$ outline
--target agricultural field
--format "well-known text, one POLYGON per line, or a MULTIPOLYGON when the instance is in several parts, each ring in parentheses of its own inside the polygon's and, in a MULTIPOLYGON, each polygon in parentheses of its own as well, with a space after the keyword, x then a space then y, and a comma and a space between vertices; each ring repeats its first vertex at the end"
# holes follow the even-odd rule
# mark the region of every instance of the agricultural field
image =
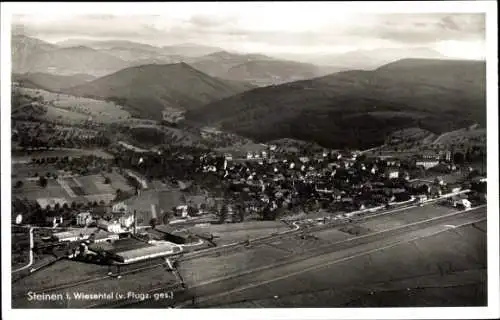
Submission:
MULTIPOLYGON (((86 176, 79 176, 75 175, 71 176, 65 175, 58 171, 59 175, 58 179, 48 178, 46 187, 41 187, 37 178, 28 178, 22 179, 23 185, 18 188, 14 188, 14 184, 21 179, 19 177, 12 180, 13 186, 13 195, 22 198, 26 198, 29 200, 36 200, 42 198, 63 198, 69 203, 73 202, 86 203, 95 201, 108 203, 116 197, 116 190, 128 191, 132 190, 132 186, 128 185, 126 179, 122 176, 115 172, 103 175, 99 174, 86 176), (110 184, 104 184, 105 176, 109 178, 111 182, 110 184)), ((46 167, 43 172, 48 172, 46 167)))
POLYGON ((198 307, 227 307, 234 308, 257 307, 343 307, 373 306, 382 307, 407 306, 450 306, 473 305, 480 306, 486 303, 486 222, 447 231, 425 238, 402 244, 395 247, 356 257, 349 260, 336 263, 329 266, 237 292, 210 302, 202 303, 198 307), (400 292, 391 295, 390 292, 400 292))
POLYGON ((240 272, 276 262, 283 258, 287 253, 270 246, 261 246, 254 248, 246 248, 228 253, 223 253, 220 255, 208 256, 180 262, 179 271, 188 285, 220 277, 224 277, 236 272, 240 272))
POLYGON ((415 222, 431 219, 436 217, 455 212, 458 212, 455 209, 438 205, 424 205, 426 206, 407 209, 386 215, 373 218, 361 223, 360 226, 371 230, 374 232, 398 227, 415 222))
POLYGON ((107 123, 120 122, 128 119, 131 117, 129 113, 123 109, 123 107, 111 102, 78 97, 45 91, 40 89, 32 89, 19 87, 15 89, 22 95, 41 100, 42 104, 46 107, 47 113, 42 117, 49 120, 65 120, 71 123, 80 123, 90 120, 101 123, 107 123))
POLYGON ((277 221, 247 221, 242 223, 232 224, 211 224, 204 227, 195 227, 204 232, 210 233, 214 235, 214 242, 219 246, 258 238, 268 236, 275 233, 290 230, 288 226, 281 222, 277 221))
POLYGON ((32 290, 41 290, 74 282, 86 280, 97 277, 103 276, 107 275, 108 267, 99 265, 74 261, 68 260, 62 260, 58 262, 30 275, 20 280, 13 285, 12 292, 13 299, 23 295, 27 289, 32 290))

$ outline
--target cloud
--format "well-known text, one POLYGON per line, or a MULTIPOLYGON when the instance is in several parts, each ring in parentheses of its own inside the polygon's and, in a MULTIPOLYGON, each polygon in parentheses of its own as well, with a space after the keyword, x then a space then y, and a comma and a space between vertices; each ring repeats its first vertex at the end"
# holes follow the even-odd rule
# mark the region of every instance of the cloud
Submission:
POLYGON ((310 51, 314 48, 356 47, 399 46, 431 46, 444 41, 467 41, 471 42, 484 41, 485 35, 485 14, 432 14, 426 13, 404 14, 344 14, 321 11, 313 11, 292 13, 267 10, 255 10, 224 12, 213 11, 209 15, 199 10, 195 13, 179 13, 175 11, 170 14, 125 16, 111 15, 85 15, 57 19, 40 16, 17 16, 13 25, 13 30, 46 40, 68 38, 91 37, 95 39, 115 38, 150 43, 154 45, 166 45, 182 42, 194 42, 206 45, 223 46, 230 50, 255 47, 274 52, 287 49, 304 47, 304 51, 310 51))
POLYGON ((442 41, 456 40, 461 41, 484 40, 485 36, 485 14, 454 14, 446 15, 440 14, 410 15, 404 14, 402 15, 391 15, 381 19, 385 21, 373 29, 374 36, 391 41, 410 44, 420 44, 424 45, 442 41))

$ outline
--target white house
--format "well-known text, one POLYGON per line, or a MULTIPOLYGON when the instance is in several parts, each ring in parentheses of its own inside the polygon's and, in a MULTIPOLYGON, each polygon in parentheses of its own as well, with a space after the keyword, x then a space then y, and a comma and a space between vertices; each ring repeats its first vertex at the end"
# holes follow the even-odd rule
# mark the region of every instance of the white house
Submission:
POLYGON ((90 213, 91 212, 85 211, 87 212, 81 212, 77 215, 76 219, 77 221, 77 225, 82 226, 86 226, 92 221, 92 217, 90 213))
POLYGON ((393 168, 388 168, 385 174, 386 178, 391 179, 397 179, 399 176, 399 169, 393 168))
POLYGON ((134 219, 133 215, 124 215, 120 217, 119 220, 120 225, 125 228, 129 228, 133 225, 134 221, 134 219))
POLYGON ((416 166, 419 167, 424 167, 425 169, 429 169, 435 167, 439 164, 439 161, 437 160, 428 159, 424 159, 422 160, 417 160, 416 162, 416 166))
POLYGON ((63 222, 63 217, 61 216, 55 216, 51 217, 46 217, 46 222, 50 224, 52 227, 56 227, 62 224, 63 222))
POLYGON ((460 207, 466 209, 470 209, 471 207, 471 202, 469 200, 465 199, 461 199, 457 201, 454 204, 455 207, 460 207))
POLYGON ((176 207, 176 210, 178 214, 179 215, 184 218, 185 217, 187 217, 188 213, 188 206, 186 205, 180 205, 176 207))
POLYGON ((17 224, 21 224, 22 220, 23 220, 23 216, 22 214, 18 214, 15 219, 15 223, 17 224))
POLYGON ((123 230, 119 222, 113 221, 99 220, 98 223, 98 228, 102 229, 109 232, 115 233, 119 233, 123 232, 123 230))
POLYGON ((128 208, 124 201, 116 203, 112 207, 112 212, 115 213, 123 212, 127 212, 128 208))

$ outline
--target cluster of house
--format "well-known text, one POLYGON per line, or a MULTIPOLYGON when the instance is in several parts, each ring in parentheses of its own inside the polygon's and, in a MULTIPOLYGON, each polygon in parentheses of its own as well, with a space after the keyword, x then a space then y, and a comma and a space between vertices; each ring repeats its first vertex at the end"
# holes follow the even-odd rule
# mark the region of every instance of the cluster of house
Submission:
POLYGON ((461 185, 446 185, 443 181, 423 182, 420 186, 410 184, 410 168, 422 167, 428 169, 443 164, 447 169, 454 170, 450 152, 423 154, 408 161, 403 161, 396 158, 360 157, 359 153, 353 152, 325 151, 305 156, 282 154, 264 157, 258 156, 258 161, 250 161, 255 159, 255 154, 249 154, 245 162, 232 161, 226 155, 223 160, 214 156, 205 158, 202 164, 203 172, 218 176, 228 184, 231 193, 242 195, 245 211, 262 210, 267 207, 271 211, 281 207, 289 208, 314 200, 326 205, 341 203, 343 209, 358 209, 366 206, 395 201, 405 201, 416 195, 437 197, 445 192, 456 192, 461 185))

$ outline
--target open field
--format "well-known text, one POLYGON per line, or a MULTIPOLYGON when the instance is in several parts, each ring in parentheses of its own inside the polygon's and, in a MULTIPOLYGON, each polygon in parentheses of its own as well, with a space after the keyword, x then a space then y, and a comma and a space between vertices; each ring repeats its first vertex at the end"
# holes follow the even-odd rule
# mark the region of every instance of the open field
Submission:
MULTIPOLYGON (((322 237, 318 237, 316 233, 312 233, 313 237, 307 237, 304 239, 298 235, 283 239, 273 240, 266 244, 261 244, 242 251, 229 251, 218 256, 206 257, 202 258, 204 263, 194 263, 200 259, 183 262, 193 267, 190 268, 200 268, 200 265, 216 265, 208 270, 206 268, 200 269, 196 272, 192 271, 183 274, 188 278, 192 275, 198 278, 205 278, 216 274, 219 276, 227 275, 228 272, 235 272, 247 270, 250 263, 262 266, 264 261, 268 255, 279 257, 279 259, 294 257, 300 254, 305 254, 320 247, 327 248, 340 248, 351 245, 349 241, 334 245, 335 242, 351 239, 355 241, 358 237, 342 232, 334 228, 335 232, 324 233, 322 237), (339 233, 343 233, 346 236, 340 236, 339 233), (262 249, 263 257, 259 255, 262 249), (326 236, 332 236, 330 239, 326 236), (220 268, 214 267, 220 265, 220 268)), ((453 211, 449 209, 444 211, 437 210, 434 215, 430 214, 426 215, 420 213, 432 211, 432 206, 427 206, 431 209, 424 207, 419 207, 404 211, 400 213, 374 218, 369 222, 375 226, 378 224, 387 224, 386 220, 391 218, 395 219, 399 214, 403 214, 400 220, 411 222, 421 221, 453 211)), ((467 215, 468 213, 460 212, 455 210, 458 216, 467 215)), ((366 240, 359 238, 362 241, 367 241, 368 244, 373 245, 367 236, 366 240)), ((400 237, 407 236, 405 231, 400 237)), ((382 229, 388 229, 392 226, 388 226, 382 229)), ((374 232, 380 230, 371 230, 374 232)), ((333 249, 324 249, 327 250, 335 250, 333 249)))
POLYGON ((102 150, 98 149, 71 149, 67 148, 63 149, 59 149, 40 151, 33 151, 29 152, 15 151, 15 149, 12 153, 12 163, 15 164, 20 163, 18 164, 30 163, 32 159, 37 159, 51 157, 75 157, 93 155, 100 158, 109 159, 113 159, 112 155, 102 150))
POLYGON ((367 228, 373 231, 380 231, 401 226, 404 225, 415 222, 433 218, 444 215, 448 213, 457 212, 455 209, 438 205, 428 205, 421 207, 414 207, 400 211, 394 214, 390 214, 371 219, 361 223, 360 226, 367 228))
POLYGON ((244 271, 249 269, 279 261, 279 259, 284 257, 287 253, 269 246, 263 246, 247 249, 244 248, 238 251, 234 251, 228 254, 223 253, 219 255, 199 258, 193 260, 183 261, 180 263, 179 270, 188 285, 213 278, 222 276, 236 272, 244 271))
POLYGON ((19 189, 13 189, 13 196, 17 196, 22 198, 26 198, 29 200, 35 200, 39 198, 67 198, 68 200, 71 198, 65 190, 61 186, 56 180, 52 179, 47 179, 47 185, 44 189, 40 186, 37 180, 33 181, 27 180, 24 181, 24 185, 19 189))
POLYGON ((376 307, 402 306, 442 306, 477 305, 486 305, 486 245, 485 222, 474 224, 450 230, 369 254, 362 255, 321 268, 230 294, 205 303, 201 303, 196 307, 229 307, 233 308, 256 307, 314 307, 375 306, 374 298, 370 298, 372 303, 365 296, 378 296, 376 307), (467 294, 461 285, 467 285, 473 289, 472 294, 467 294), (407 288, 419 298, 408 299, 407 288), (389 289, 400 293, 394 295, 382 294, 389 289), (441 292, 442 287, 448 287, 441 292))
POLYGON ((284 231, 289 230, 289 227, 283 223, 278 221, 249 221, 236 224, 212 224, 205 227, 196 227, 205 232, 214 234, 214 241, 218 246, 222 245, 249 240, 271 235, 271 234, 284 231))
POLYGON ((68 260, 62 260, 46 268, 32 274, 31 275, 20 280, 13 285, 12 292, 13 299, 23 295, 28 291, 42 291, 45 289, 77 281, 81 281, 101 276, 105 276, 108 270, 107 266, 103 266, 68 260))
MULTIPOLYGON (((48 173, 64 174, 64 171, 60 171, 52 164, 42 165, 37 165, 18 163, 13 163, 11 167, 12 171, 11 172, 13 179, 18 179, 23 180, 21 179, 33 180, 36 173, 39 176, 44 176, 48 173)), ((65 173, 69 175, 69 172, 65 173)))
MULTIPOLYGON (((104 177, 100 174, 85 176, 61 177, 56 180, 52 179, 47 179, 47 186, 43 189, 38 182, 38 178, 28 178, 22 179, 18 177, 12 180, 13 185, 17 180, 22 180, 24 184, 20 189, 13 189, 13 195, 30 200, 35 200, 39 198, 64 198, 71 203, 72 201, 81 202, 96 201, 98 202, 102 200, 108 202, 115 198, 117 189, 124 191, 129 191, 133 188, 127 182, 125 178, 114 171, 105 175, 111 179, 111 184, 104 184, 104 177)), ((44 171, 39 174, 44 174, 47 172, 58 172, 56 171, 44 171)), ((28 169, 26 172, 30 172, 28 169)))
POLYGON ((50 92, 44 90, 24 88, 18 88, 20 93, 34 98, 42 96, 43 100, 43 104, 47 107, 47 113, 43 116, 49 120, 68 120, 71 122, 85 122, 90 118, 94 121, 104 123, 118 122, 130 118, 130 114, 120 106, 110 102, 85 98, 77 97, 69 95, 50 92))

